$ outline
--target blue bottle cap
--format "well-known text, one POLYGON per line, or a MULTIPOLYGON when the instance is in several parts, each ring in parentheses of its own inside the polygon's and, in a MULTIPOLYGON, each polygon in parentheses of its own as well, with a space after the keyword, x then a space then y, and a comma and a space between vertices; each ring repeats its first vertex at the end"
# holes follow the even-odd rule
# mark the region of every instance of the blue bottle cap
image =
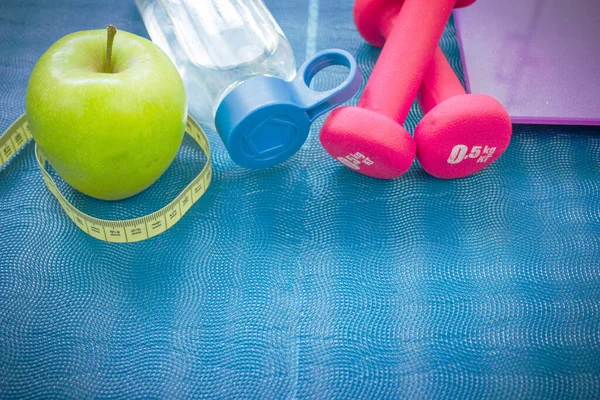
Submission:
POLYGON ((347 51, 333 49, 320 52, 304 63, 298 71, 296 78, 290 82, 268 76, 260 76, 247 80, 230 91, 219 104, 216 114, 215 125, 232 159, 238 164, 244 167, 257 169, 270 167, 286 160, 298 151, 307 138, 311 123, 319 116, 351 98, 361 86, 361 76, 354 58, 347 51), (331 65, 341 65, 349 68, 349 73, 344 82, 334 89, 322 93, 309 88, 310 82, 319 71, 331 65))

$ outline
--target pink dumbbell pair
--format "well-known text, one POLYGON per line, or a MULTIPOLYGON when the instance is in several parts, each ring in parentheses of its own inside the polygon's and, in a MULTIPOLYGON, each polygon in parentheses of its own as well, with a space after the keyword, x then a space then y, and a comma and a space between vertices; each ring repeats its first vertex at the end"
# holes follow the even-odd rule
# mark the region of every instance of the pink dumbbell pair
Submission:
POLYGON ((322 126, 320 140, 326 151, 340 162, 358 172, 375 178, 392 179, 399 177, 409 169, 416 155, 421 165, 428 173, 439 178, 460 178, 479 172, 497 159, 508 146, 513 131, 508 113, 497 100, 485 95, 467 94, 437 44, 454 7, 462 7, 472 4, 474 0, 357 0, 354 7, 354 17, 358 30, 365 40, 374 46, 383 47, 357 107, 344 107, 334 110, 322 126), (419 103, 425 115, 415 130, 414 139, 402 126, 418 93, 419 103))

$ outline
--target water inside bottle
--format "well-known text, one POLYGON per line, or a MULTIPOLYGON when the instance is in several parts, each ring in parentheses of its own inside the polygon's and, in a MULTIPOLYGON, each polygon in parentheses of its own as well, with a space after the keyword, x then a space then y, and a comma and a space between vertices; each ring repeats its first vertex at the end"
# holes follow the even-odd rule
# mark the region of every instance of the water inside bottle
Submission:
POLYGON ((290 45, 261 0, 135 0, 151 39, 167 53, 178 69, 185 83, 190 113, 203 125, 214 128, 214 114, 219 103, 229 90, 245 80, 258 75, 270 75, 286 80, 294 79, 296 71, 295 62, 290 45))

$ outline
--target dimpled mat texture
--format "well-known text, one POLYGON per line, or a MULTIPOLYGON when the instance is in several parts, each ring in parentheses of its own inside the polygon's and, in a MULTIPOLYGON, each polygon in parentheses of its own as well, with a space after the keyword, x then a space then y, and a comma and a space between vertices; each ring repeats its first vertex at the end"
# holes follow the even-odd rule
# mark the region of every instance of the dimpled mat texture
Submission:
MULTIPOLYGON (((124 245, 104 243, 84 234, 68 219, 44 185, 34 160, 32 142, 0 170, 0 398, 341 398, 600 398, 600 128, 516 126, 511 146, 499 161, 477 176, 445 182, 428 176, 416 163, 406 175, 394 181, 379 181, 356 174, 331 159, 319 145, 320 117, 301 151, 287 162, 269 170, 248 171, 233 164, 215 132, 207 131, 214 153, 215 180, 205 197, 170 231, 145 242, 124 245)), ((109 24, 148 37, 133 1, 113 0, 0 0, 0 131, 6 129, 23 111, 27 79, 38 57, 57 39, 73 31, 102 28, 109 24)), ((299 64, 315 51, 332 47, 347 49, 357 57, 364 75, 369 76, 379 51, 364 44, 353 27, 351 0, 269 0, 267 4, 289 38, 299 64)), ((204 159, 188 137, 172 167, 159 182, 142 194, 117 204, 91 200, 60 184, 68 197, 83 210, 107 219, 139 216, 166 204, 199 170, 204 159)), ((449 24, 441 45, 462 77, 453 22, 449 24)), ((316 88, 332 87, 344 78, 344 71, 333 68, 314 78, 316 88)), ((421 116, 415 107, 406 125, 412 131, 421 116)))

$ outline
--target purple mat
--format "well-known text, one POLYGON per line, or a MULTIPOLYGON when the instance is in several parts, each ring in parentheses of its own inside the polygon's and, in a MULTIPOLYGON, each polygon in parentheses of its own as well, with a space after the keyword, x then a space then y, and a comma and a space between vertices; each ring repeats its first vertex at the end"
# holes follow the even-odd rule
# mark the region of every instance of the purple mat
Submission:
POLYGON ((554 0, 479 0, 472 6, 455 11, 455 22, 459 38, 468 93, 484 93, 495 97, 506 107, 514 123, 600 125, 600 2, 596 0, 578 0, 574 1, 554 0))

